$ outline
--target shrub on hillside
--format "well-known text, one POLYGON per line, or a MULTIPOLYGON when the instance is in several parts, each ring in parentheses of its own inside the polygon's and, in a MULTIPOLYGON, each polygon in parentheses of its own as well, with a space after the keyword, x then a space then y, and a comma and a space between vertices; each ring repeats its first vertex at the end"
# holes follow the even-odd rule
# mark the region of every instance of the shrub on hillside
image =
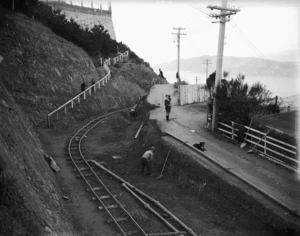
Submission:
MULTIPOLYGON (((267 103, 271 100, 271 94, 269 90, 263 85, 259 81, 251 86, 244 82, 245 76, 241 74, 237 74, 236 78, 231 78, 231 80, 226 80, 227 75, 228 77, 228 72, 224 72, 223 77, 215 95, 214 96, 219 100, 219 111, 221 115, 220 119, 228 120, 243 124, 249 124, 252 117, 257 117, 264 114, 269 113, 278 112, 279 110, 277 105, 267 103)), ((215 79, 216 73, 214 72, 208 77, 206 81, 206 85, 211 94, 213 93, 214 89, 215 79)))
MULTIPOLYGON (((37 0, 15 0, 15 10, 21 12, 30 17, 34 16, 38 20, 48 27, 55 33, 60 36, 82 48, 92 57, 109 57, 116 54, 119 52, 130 51, 129 58, 130 60, 138 64, 144 64, 149 67, 149 63, 144 62, 144 60, 140 58, 126 45, 121 42, 118 42, 110 38, 110 36, 105 28, 101 24, 96 25, 91 29, 87 28, 83 28, 72 19, 71 20, 67 20, 65 15, 59 10, 54 10, 49 6, 37 0)), ((0 0, 0 5, 8 9, 12 9, 12 0, 0 0)))

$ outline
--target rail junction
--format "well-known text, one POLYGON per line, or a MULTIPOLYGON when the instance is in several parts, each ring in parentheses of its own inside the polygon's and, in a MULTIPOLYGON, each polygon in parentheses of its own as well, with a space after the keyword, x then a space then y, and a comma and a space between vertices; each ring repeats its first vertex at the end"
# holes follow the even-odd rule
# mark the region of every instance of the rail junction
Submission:
POLYGON ((91 193, 92 199, 95 203, 100 211, 105 211, 108 217, 107 222, 113 224, 119 233, 118 235, 143 235, 147 236, 188 235, 196 236, 192 229, 187 226, 180 220, 157 201, 141 191, 97 162, 92 160, 87 160, 83 152, 83 147, 85 138, 89 132, 105 119, 110 116, 120 112, 126 111, 129 109, 123 109, 118 111, 112 112, 98 117, 92 120, 78 130, 68 141, 67 152, 68 158, 74 166, 77 177, 83 179, 83 180, 87 186, 87 191, 91 193), (136 208, 141 208, 141 210, 148 210, 162 223, 163 227, 159 228, 159 232, 153 232, 147 233, 143 227, 131 215, 117 195, 113 193, 112 186, 116 185, 122 186, 124 191, 128 192, 131 195, 140 203, 136 208), (117 182, 110 186, 108 186, 104 180, 111 177, 117 182))

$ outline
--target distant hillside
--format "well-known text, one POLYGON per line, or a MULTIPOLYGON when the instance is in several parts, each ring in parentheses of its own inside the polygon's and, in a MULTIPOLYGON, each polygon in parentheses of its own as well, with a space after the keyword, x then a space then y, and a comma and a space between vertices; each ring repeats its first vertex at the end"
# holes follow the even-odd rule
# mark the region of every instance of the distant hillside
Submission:
MULTIPOLYGON (((237 57, 224 57, 223 62, 223 70, 229 71, 230 75, 233 76, 237 75, 239 73, 250 76, 259 76, 286 77, 296 77, 297 71, 297 63, 292 61, 282 62, 271 60, 267 60, 259 58, 253 58, 247 57, 243 58, 237 57)), ((180 64, 180 69, 183 71, 189 71, 195 73, 205 73, 206 69, 206 65, 202 62, 207 59, 209 59, 213 63, 209 65, 209 68, 216 68, 216 56, 203 56, 199 57, 185 59, 181 59, 180 64)), ((168 63, 159 64, 154 66, 153 68, 161 68, 167 71, 175 71, 177 68, 177 59, 168 63)))
POLYGON ((299 110, 300 106, 300 94, 296 94, 298 95, 288 96, 290 97, 280 98, 279 101, 279 105, 282 107, 287 107, 289 106, 291 110, 299 110))

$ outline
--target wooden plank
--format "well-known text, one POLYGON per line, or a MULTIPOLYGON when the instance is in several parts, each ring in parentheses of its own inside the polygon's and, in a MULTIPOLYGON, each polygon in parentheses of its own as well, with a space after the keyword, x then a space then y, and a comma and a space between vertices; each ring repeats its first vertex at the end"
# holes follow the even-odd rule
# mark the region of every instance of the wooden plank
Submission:
POLYGON ((268 139, 272 140, 287 146, 297 150, 297 146, 292 145, 284 142, 282 141, 269 136, 268 135, 268 139))
MULTIPOLYGON (((108 209, 115 209, 119 207, 118 205, 109 205, 105 207, 108 209)), ((103 210, 105 208, 102 206, 98 206, 98 207, 99 210, 103 210)))
MULTIPOLYGON (((266 139, 266 143, 281 149, 291 153, 295 155, 298 154, 294 151, 290 150, 278 145, 271 142, 267 140, 266 139)), ((267 138, 269 138, 268 136, 267 138)))

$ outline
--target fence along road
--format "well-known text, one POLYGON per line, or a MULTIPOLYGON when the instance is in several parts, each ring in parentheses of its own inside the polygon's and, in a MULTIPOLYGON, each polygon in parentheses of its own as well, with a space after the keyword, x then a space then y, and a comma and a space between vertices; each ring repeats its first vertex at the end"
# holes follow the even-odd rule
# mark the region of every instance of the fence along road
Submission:
MULTIPOLYGON (((249 127, 248 126, 244 126, 248 133, 245 141, 253 145, 252 149, 260 153, 260 156, 268 159, 284 167, 289 169, 300 173, 299 166, 300 168, 300 162, 297 158, 298 151, 296 146, 282 141, 269 136, 268 134, 249 127)), ((239 124, 232 122, 219 122, 219 126, 218 130, 227 137, 233 140, 237 139, 239 129, 235 127, 239 127, 239 124)))
POLYGON ((55 113, 56 115, 56 120, 58 120, 59 116, 59 111, 63 110, 66 115, 68 108, 68 107, 72 109, 74 107, 74 103, 77 102, 79 105, 81 97, 85 100, 87 95, 90 96, 92 95, 92 91, 96 92, 97 90, 101 88, 101 82, 103 86, 108 83, 108 81, 111 77, 111 73, 109 67, 110 65, 114 65, 119 62, 123 62, 124 58, 128 58, 129 52, 127 51, 113 58, 110 58, 104 61, 104 68, 108 74, 94 84, 90 86, 85 90, 56 109, 47 115, 47 124, 49 128, 51 125, 51 118, 55 113))

